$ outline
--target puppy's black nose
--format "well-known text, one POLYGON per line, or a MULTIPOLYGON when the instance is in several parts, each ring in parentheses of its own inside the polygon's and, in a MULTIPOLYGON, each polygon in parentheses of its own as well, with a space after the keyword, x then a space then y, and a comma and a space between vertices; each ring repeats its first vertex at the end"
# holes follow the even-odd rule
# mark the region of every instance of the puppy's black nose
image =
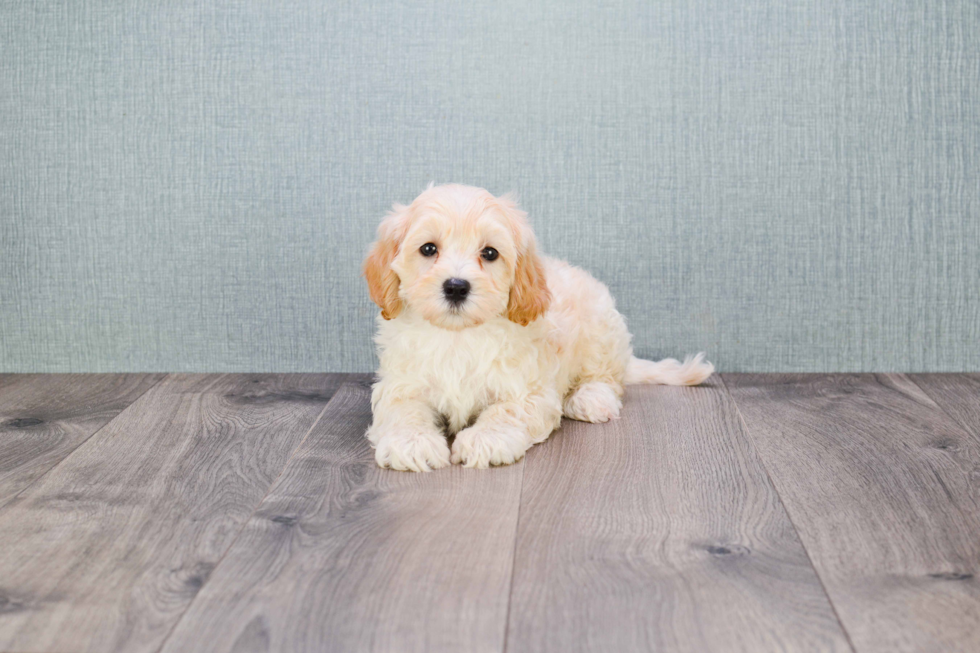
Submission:
POLYGON ((471 288, 471 284, 465 280, 457 278, 450 278, 444 282, 443 287, 445 299, 455 305, 462 303, 466 298, 471 288))

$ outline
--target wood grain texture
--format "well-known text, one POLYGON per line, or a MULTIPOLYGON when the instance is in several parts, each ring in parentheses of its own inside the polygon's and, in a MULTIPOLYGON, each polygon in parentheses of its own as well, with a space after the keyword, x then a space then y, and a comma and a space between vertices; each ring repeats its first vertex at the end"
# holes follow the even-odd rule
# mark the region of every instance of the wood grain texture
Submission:
POLYGON ((161 374, 101 374, 15 375, 0 375, 0 507, 50 469, 165 376, 161 374))
POLYGON ((548 442, 531 450, 527 460, 517 543, 507 646, 507 651, 740 651, 801 650, 846 651, 851 650, 800 542, 760 462, 745 440, 732 402, 718 380, 698 388, 629 386, 621 419, 601 426, 566 421, 548 442))
POLYGON ((910 651, 980 651, 980 482, 980 442, 950 418, 905 375, 876 375, 727 375, 723 376, 747 425, 747 433, 762 457, 844 625, 859 653, 910 651))
POLYGON ((329 400, 340 378, 336 375, 181 375, 168 377, 81 446, 70 457, 0 510, 0 651, 155 651, 189 604, 329 400))
POLYGON ((277 651, 498 651, 502 649, 523 463, 489 470, 471 470, 455 466, 423 475, 378 469, 364 434, 370 420, 369 388, 345 384, 288 466, 163 649, 168 652, 277 651))
POLYGON ((960 374, 913 374, 909 377, 946 412, 966 430, 980 440, 980 374, 960 374))

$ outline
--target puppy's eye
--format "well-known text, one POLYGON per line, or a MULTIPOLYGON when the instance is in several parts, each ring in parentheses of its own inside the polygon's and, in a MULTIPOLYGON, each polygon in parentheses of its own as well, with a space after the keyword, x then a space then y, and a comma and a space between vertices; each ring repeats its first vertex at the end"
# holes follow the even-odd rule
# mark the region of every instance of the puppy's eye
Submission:
POLYGON ((437 248, 435 244, 431 243, 425 243, 419 250, 422 255, 426 257, 431 257, 437 253, 437 248))
POLYGON ((493 261, 497 259, 499 255, 498 251, 491 247, 485 247, 481 252, 481 256, 484 260, 489 261, 493 261))

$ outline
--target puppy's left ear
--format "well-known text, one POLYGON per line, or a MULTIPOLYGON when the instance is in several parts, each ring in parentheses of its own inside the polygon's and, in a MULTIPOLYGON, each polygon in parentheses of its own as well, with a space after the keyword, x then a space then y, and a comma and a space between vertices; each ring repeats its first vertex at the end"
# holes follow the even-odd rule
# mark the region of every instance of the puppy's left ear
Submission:
POLYGON ((550 305, 552 298, 547 286, 543 263, 536 252, 536 240, 526 220, 526 214, 518 208, 514 199, 508 195, 498 200, 502 208, 509 218, 514 232, 517 249, 513 282, 510 291, 507 313, 508 319, 522 326, 526 326, 545 313, 550 305))
POLYGON ((533 247, 523 252, 518 252, 515 271, 515 278, 510 291, 508 307, 508 319, 523 326, 529 324, 547 311, 551 302, 551 294, 547 287, 543 266, 533 247))
POLYGON ((408 208, 400 205, 396 205, 379 226, 377 239, 371 248, 363 264, 363 273, 367 281, 371 298, 381 309, 382 317, 387 320, 395 318, 402 311, 402 303, 398 295, 400 280, 390 265, 398 253, 401 241, 405 234, 408 208))

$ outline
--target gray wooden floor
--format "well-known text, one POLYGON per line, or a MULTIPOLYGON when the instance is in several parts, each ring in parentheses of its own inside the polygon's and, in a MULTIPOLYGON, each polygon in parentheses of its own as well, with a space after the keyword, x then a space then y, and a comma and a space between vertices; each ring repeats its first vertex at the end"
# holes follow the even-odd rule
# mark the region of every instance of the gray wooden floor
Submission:
POLYGON ((725 375, 697 388, 630 387, 621 419, 603 426, 566 421, 560 430, 515 466, 479 471, 457 467, 423 475, 377 469, 363 433, 369 421, 369 377, 362 375, 146 375, 0 375, 0 651, 753 651, 980 651, 980 375, 725 375))

